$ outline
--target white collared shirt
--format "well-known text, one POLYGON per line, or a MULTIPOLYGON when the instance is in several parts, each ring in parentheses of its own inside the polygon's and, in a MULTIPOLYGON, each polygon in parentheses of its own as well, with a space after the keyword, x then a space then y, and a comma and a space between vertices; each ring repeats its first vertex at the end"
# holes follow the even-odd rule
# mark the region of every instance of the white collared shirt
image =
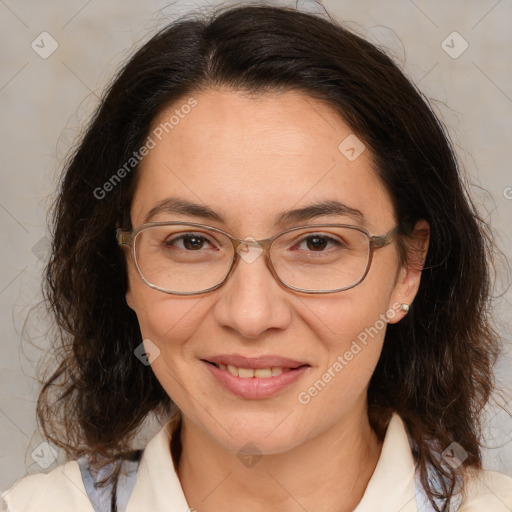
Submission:
MULTIPOLYGON (((400 417, 394 414, 387 429, 379 460, 362 498, 354 512, 428 512, 433 510, 418 482, 415 465, 406 429, 400 417)), ((136 473, 134 486, 130 494, 126 496, 127 501, 126 512, 189 512, 190 510, 173 463, 170 447, 171 430, 169 421, 146 446, 136 473)), ((31 475, 19 480, 7 491, 2 494, 9 512, 96 512, 88 496, 78 461, 71 461, 58 467, 46 474, 31 475)), ((467 486, 466 498, 459 511, 464 512, 512 512, 512 478, 500 473, 481 470, 471 478, 467 486)))

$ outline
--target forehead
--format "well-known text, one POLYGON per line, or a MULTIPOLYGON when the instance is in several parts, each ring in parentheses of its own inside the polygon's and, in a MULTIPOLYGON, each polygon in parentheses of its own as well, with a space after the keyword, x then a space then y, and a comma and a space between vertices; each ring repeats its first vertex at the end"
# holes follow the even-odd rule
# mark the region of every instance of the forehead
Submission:
POLYGON ((203 91, 184 98, 166 109, 154 120, 150 135, 156 143, 142 161, 137 172, 140 173, 132 207, 132 219, 137 226, 155 205, 170 196, 212 207, 234 229, 257 229, 262 234, 274 224, 275 216, 287 210, 322 201, 338 201, 364 213, 370 228, 376 219, 393 218, 392 206, 384 188, 374 172, 370 151, 364 148, 340 115, 326 104, 298 92, 265 93, 257 96, 233 90, 219 89, 203 91))

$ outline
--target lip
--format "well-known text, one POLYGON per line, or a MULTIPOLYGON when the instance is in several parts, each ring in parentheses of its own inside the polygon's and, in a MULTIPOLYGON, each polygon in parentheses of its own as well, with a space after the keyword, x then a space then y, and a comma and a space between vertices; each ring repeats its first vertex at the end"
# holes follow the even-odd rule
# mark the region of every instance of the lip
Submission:
POLYGON ((231 393, 239 397, 247 399, 262 399, 270 397, 278 393, 288 387, 297 382, 300 378, 310 367, 307 363, 302 363, 290 359, 271 356, 263 356, 259 358, 248 358, 236 355, 230 355, 229 357, 223 356, 217 356, 207 360, 200 360, 202 362, 221 386, 231 393), (216 363, 231 364, 238 367, 258 369, 257 368, 279 367, 288 368, 281 375, 267 378, 242 378, 232 375, 229 371, 220 369, 216 366, 209 363, 216 363))
POLYGON ((283 357, 271 355, 263 355, 255 358, 243 356, 238 354, 222 354, 209 357, 203 359, 204 361, 216 363, 217 364, 222 363, 226 365, 230 364, 237 367, 257 369, 273 367, 278 367, 294 369, 304 365, 308 365, 308 363, 290 359, 283 357))

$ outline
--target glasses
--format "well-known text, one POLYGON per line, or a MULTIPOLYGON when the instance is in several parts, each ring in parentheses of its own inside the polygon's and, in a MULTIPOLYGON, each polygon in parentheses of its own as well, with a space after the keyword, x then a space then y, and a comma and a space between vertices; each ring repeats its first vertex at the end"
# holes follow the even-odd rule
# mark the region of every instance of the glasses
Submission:
POLYGON ((236 267, 241 257, 248 263, 253 263, 264 251, 267 266, 275 278, 287 288, 304 293, 333 293, 353 288, 362 282, 369 271, 374 250, 390 244, 397 233, 398 225, 386 234, 379 236, 372 236, 362 227, 342 224, 307 225, 290 228, 268 239, 256 240, 251 237, 241 240, 215 227, 189 222, 154 222, 144 224, 133 230, 118 229, 116 234, 119 245, 131 247, 133 258, 140 277, 150 287, 168 294, 189 295, 210 292, 222 286, 236 267))

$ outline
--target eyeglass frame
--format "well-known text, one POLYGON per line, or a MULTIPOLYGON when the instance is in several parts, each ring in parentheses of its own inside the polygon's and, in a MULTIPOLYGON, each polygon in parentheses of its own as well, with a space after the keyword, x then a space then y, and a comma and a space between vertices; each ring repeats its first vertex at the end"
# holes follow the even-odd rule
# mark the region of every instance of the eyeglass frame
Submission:
POLYGON ((384 247, 390 244, 397 235, 402 223, 398 223, 394 228, 382 235, 371 235, 364 227, 346 224, 311 224, 293 227, 283 231, 269 238, 258 240, 246 240, 240 239, 218 228, 198 223, 177 221, 168 221, 164 222, 153 222, 145 223, 131 230, 116 228, 116 238, 119 246, 130 246, 133 259, 138 272, 143 282, 151 288, 167 294, 180 295, 197 295, 211 292, 221 287, 226 282, 237 266, 240 259, 238 248, 242 245, 254 247, 258 246, 263 250, 266 264, 274 278, 287 289, 309 294, 324 294, 335 293, 356 287, 366 278, 372 263, 374 250, 384 247), (220 233, 228 238, 233 245, 234 253, 230 269, 220 283, 207 289, 195 292, 180 292, 167 290, 150 283, 144 276, 139 266, 135 252, 135 241, 138 234, 149 227, 183 225, 201 228, 220 233), (368 241, 369 251, 366 268, 361 278, 351 285, 338 289, 325 291, 321 290, 307 290, 294 287, 284 282, 278 275, 273 265, 270 255, 270 248, 275 239, 289 232, 310 227, 337 227, 353 229, 365 235, 368 241))

